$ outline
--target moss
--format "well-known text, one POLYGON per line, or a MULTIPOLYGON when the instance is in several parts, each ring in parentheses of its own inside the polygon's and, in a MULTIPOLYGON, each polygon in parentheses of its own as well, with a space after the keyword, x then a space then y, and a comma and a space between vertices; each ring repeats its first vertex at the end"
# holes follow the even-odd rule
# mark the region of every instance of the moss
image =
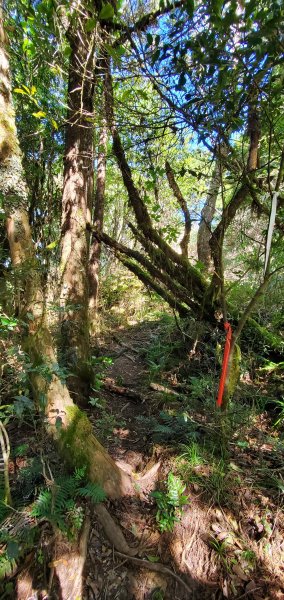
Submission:
POLYGON ((241 351, 239 345, 235 344, 232 357, 229 366, 226 383, 223 402, 223 406, 226 407, 229 401, 233 396, 235 392, 239 379, 240 375, 241 351))
POLYGON ((258 347, 259 351, 264 351, 264 349, 269 351, 273 351, 280 355, 284 355, 284 340, 278 335, 269 331, 265 327, 261 326, 258 322, 251 318, 250 318, 247 323, 246 327, 242 335, 242 339, 253 345, 254 348, 258 347))
POLYGON ((16 131, 15 126, 13 121, 14 117, 14 114, 9 114, 9 111, 7 109, 7 115, 0 116, 0 160, 3 161, 11 156, 20 154, 20 151, 16 135, 16 131))
POLYGON ((74 467, 85 467, 89 470, 89 466, 88 440, 92 435, 92 426, 86 415, 75 405, 72 405, 66 408, 67 416, 67 424, 66 428, 62 429, 60 433, 60 445, 64 456, 68 463, 69 463, 74 467))

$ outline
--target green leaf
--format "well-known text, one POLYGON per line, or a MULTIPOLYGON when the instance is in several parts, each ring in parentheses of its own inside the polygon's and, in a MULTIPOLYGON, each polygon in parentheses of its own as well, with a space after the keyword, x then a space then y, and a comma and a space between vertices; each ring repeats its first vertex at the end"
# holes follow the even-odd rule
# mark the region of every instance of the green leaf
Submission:
POLYGON ((17 559, 19 555, 19 547, 18 543, 12 540, 9 540, 7 544, 7 550, 6 548, 7 557, 11 560, 13 559, 17 559))
POLYGON ((26 93, 23 89, 19 88, 14 88, 13 92, 14 90, 14 92, 19 94, 28 95, 27 92, 26 93))
POLYGON ((159 562, 160 558, 157 556, 148 555, 146 556, 149 561, 150 562, 154 563, 159 562))
POLYGON ((90 32, 94 30, 97 22, 98 21, 94 18, 90 18, 86 21, 85 28, 86 32, 90 32))
POLYGON ((193 17, 194 9, 194 0, 186 0, 185 5, 185 9, 191 19, 192 15, 193 17))
POLYGON ((109 3, 106 3, 102 8, 99 14, 99 19, 102 20, 108 20, 113 18, 114 14, 114 10, 113 6, 109 3))
POLYGON ((71 54, 72 51, 70 46, 69 45, 65 47, 63 51, 64 56, 67 58, 69 58, 71 54))
POLYGON ((31 114, 34 116, 34 117, 39 119, 42 118, 46 117, 46 113, 43 111, 39 111, 31 114))
POLYGON ((137 95, 141 97, 142 99, 147 100, 148 98, 148 93, 144 90, 142 90, 138 89, 137 91, 137 95))
POLYGON ((150 46, 152 45, 153 41, 153 36, 149 33, 148 32, 146 36, 147 38, 147 45, 150 46))
POLYGON ((177 87, 179 89, 183 88, 184 84, 185 86, 186 81, 186 77, 184 72, 180 75, 177 87))
POLYGON ((55 130, 58 130, 59 128, 59 127, 56 121, 52 118, 51 121, 52 125, 55 130))
POLYGON ((59 243, 58 240, 56 240, 52 242, 47 245, 46 248, 47 250, 51 250, 55 248, 58 244, 59 243))

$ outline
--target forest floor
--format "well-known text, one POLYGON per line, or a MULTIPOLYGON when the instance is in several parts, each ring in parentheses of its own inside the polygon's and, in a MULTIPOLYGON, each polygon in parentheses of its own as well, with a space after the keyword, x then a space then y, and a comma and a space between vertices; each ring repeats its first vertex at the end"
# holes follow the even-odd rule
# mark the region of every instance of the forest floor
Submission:
MULTIPOLYGON (((159 363, 167 362, 163 355, 172 351, 170 338, 165 344, 163 322, 146 322, 117 331, 101 349, 102 355, 112 357, 113 363, 106 371, 98 402, 104 407, 89 411, 96 433, 116 461, 124 468, 131 466, 132 472, 142 475, 143 493, 137 475, 137 495, 111 504, 110 512, 121 528, 130 546, 138 547, 138 557, 161 563, 182 579, 187 588, 172 575, 142 567, 133 561, 117 556, 96 520, 92 521, 86 569, 85 600, 115 599, 120 600, 173 599, 177 600, 196 599, 247 598, 253 600, 284 599, 284 524, 282 501, 284 488, 283 471, 284 448, 267 412, 242 406, 220 428, 220 416, 214 409, 214 389, 206 390, 213 401, 211 409, 199 399, 195 375, 202 370, 200 353, 188 353, 185 378, 181 359, 173 360, 173 366, 161 372, 159 363), (168 472, 182 479, 187 487, 184 492, 188 500, 172 532, 160 532, 155 516, 158 510, 150 493, 156 489, 163 489, 165 494, 168 472), (212 450, 209 454, 201 451, 209 440, 212 450), (191 374, 191 391, 183 384, 191 374), (165 421, 165 413, 172 415, 172 422, 165 421), (179 415, 184 415, 184 431, 179 415)), ((257 393, 249 389, 250 400, 257 393)), ((242 384, 252 387, 252 382, 248 380, 242 384)))
MULTIPOLYGON (((137 478, 134 495, 118 501, 106 502, 107 510, 123 533, 130 548, 137 548, 133 558, 119 555, 106 535, 95 511, 90 510, 86 559, 83 575, 84 587, 82 600, 219 600, 223 599, 284 600, 284 570, 283 463, 284 453, 283 430, 273 427, 276 415, 261 407, 268 391, 259 380, 258 387, 252 382, 248 372, 244 372, 235 402, 223 418, 214 407, 220 367, 195 345, 181 355, 179 349, 180 332, 171 330, 163 320, 153 320, 118 328, 103 337, 96 361, 97 381, 87 412, 94 425, 95 434, 118 464, 137 478), (176 514, 177 520, 172 531, 161 531, 162 518, 167 525, 172 513, 169 504, 169 473, 176 486, 181 485, 186 502, 176 514), (157 499, 150 494, 159 489, 166 504, 157 514, 157 499)), ((33 596, 29 585, 25 588, 22 568, 18 577, 17 596, 5 592, 0 598, 68 600, 61 594, 54 577, 54 566, 61 561, 64 570, 66 564, 58 552, 46 566, 42 553, 51 534, 44 524, 39 547, 27 557, 29 573, 33 571, 33 596), (36 573, 49 582, 50 593, 44 597, 40 591, 40 583, 35 589, 36 573)), ((29 445, 29 451, 36 455, 38 442, 29 443, 29 431, 12 427, 9 431, 11 444, 29 445)), ((16 470, 26 465, 26 458, 16 458, 16 470)), ((52 451, 45 442, 45 453, 50 452, 49 464, 53 470, 52 451)), ((11 478, 15 464, 11 465, 11 478)))

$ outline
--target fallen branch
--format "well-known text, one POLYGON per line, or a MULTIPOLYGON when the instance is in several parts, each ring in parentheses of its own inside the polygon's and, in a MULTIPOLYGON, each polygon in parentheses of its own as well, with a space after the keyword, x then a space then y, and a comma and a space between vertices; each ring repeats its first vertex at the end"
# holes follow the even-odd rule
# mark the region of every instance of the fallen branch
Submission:
POLYGON ((112 378, 105 378, 103 381, 103 387, 109 391, 113 393, 131 398, 140 402, 144 402, 144 399, 140 394, 133 390, 128 388, 125 386, 118 386, 112 378))
POLYGON ((141 353, 139 352, 141 351, 135 348, 131 345, 127 344, 121 340, 116 336, 113 336, 113 339, 118 342, 118 344, 125 348, 126 350, 130 350, 135 353, 137 354, 141 353))
POLYGON ((137 558, 133 556, 129 556, 126 554, 116 551, 115 552, 116 555, 127 560, 131 560, 135 564, 140 567, 143 568, 168 575, 172 577, 179 583, 187 590, 191 597, 193 597, 193 590, 185 583, 181 577, 180 577, 173 571, 167 567, 160 563, 153 563, 149 561, 142 559, 137 558))
POLYGON ((151 383, 150 384, 150 388, 158 392, 170 394, 175 396, 179 396, 180 394, 172 389, 162 385, 153 382, 151 383))

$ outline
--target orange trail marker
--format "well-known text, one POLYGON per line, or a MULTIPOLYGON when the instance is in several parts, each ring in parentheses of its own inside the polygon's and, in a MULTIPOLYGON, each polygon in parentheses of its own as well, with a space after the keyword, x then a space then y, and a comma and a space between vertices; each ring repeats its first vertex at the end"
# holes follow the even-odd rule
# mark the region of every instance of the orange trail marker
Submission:
POLYGON ((231 345, 232 334, 232 330, 231 326, 228 322, 224 322, 224 327, 227 332, 224 350, 222 369, 219 386, 217 401, 217 406, 220 407, 222 406, 223 397, 225 384, 229 358, 231 345))

